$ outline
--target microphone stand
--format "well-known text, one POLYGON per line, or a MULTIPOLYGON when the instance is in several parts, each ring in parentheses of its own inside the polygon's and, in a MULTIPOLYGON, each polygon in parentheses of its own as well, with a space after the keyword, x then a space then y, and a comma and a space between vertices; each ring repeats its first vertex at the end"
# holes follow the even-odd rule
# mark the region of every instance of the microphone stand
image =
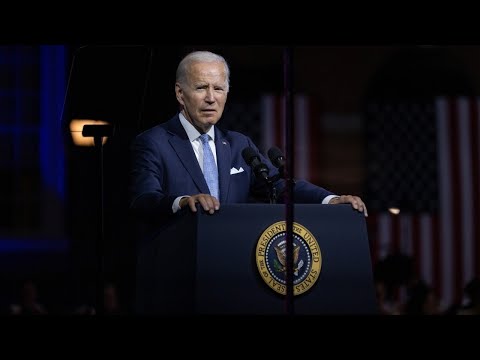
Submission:
POLYGON ((274 185, 275 182, 281 178, 283 178, 283 171, 278 174, 268 178, 267 182, 269 189, 268 191, 269 195, 270 204, 277 204, 278 196, 277 188, 274 185))
POLYGON ((97 239, 97 266, 96 301, 96 314, 101 315, 105 314, 104 307, 104 226, 104 199, 103 156, 103 137, 113 136, 114 129, 113 125, 84 125, 82 131, 82 137, 93 137, 95 147, 98 151, 99 179, 99 207, 98 211, 99 215, 97 239))
MULTIPOLYGON (((274 182, 285 177, 284 168, 283 166, 279 166, 278 169, 279 169, 279 173, 278 174, 271 177, 268 177, 267 183, 269 187, 269 194, 270 204, 276 204, 278 199, 278 195, 279 193, 277 189, 274 185, 274 182)), ((294 187, 296 183, 295 179, 291 179, 291 186, 294 187)), ((287 189, 282 190, 279 195, 284 195, 287 191, 287 189)))
POLYGON ((269 191, 268 189, 269 195, 270 204, 276 204, 277 202, 277 191, 275 185, 274 187, 274 182, 275 180, 271 178, 269 178, 268 181, 269 191))

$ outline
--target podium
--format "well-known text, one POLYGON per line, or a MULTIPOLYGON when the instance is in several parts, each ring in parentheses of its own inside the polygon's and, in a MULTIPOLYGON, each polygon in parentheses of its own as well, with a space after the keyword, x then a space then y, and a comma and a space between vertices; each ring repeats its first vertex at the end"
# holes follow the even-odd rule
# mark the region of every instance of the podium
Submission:
MULTIPOLYGON (((146 315, 286 315, 286 296, 269 286, 259 269, 259 239, 268 237, 265 231, 272 225, 285 220, 285 206, 277 204, 224 204, 218 212, 212 215, 200 210, 196 213, 186 211, 177 221, 161 231, 155 238, 139 247, 137 261, 136 313, 146 315)), ((321 260, 321 266, 313 284, 305 277, 306 286, 310 289, 294 297, 294 315, 354 314, 376 314, 377 310, 366 224, 363 214, 353 210, 350 204, 334 205, 297 204, 294 209, 295 223, 308 230, 317 241, 321 260)), ((313 263, 314 256, 305 256, 297 265, 313 263)))

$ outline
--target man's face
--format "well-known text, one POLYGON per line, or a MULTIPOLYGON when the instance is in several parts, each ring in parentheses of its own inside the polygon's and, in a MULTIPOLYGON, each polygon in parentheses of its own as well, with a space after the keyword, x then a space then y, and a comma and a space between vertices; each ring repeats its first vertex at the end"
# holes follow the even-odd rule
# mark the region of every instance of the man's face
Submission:
POLYGON ((228 92, 227 85, 227 80, 224 65, 220 62, 210 62, 206 63, 194 63, 187 74, 187 84, 182 84, 176 83, 175 88, 177 100, 183 107, 183 113, 187 120, 191 123, 202 133, 208 131, 212 125, 216 124, 221 117, 224 110, 228 92))

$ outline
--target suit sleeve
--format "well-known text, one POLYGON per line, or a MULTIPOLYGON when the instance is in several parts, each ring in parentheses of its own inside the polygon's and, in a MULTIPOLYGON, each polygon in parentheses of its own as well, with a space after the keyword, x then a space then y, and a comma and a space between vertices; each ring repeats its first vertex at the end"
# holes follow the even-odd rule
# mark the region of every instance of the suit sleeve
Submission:
POLYGON ((144 220, 160 220, 158 219, 174 216, 172 209, 172 205, 175 197, 166 195, 162 185, 162 180, 164 176, 164 170, 163 161, 157 144, 151 137, 138 135, 131 144, 130 203, 130 208, 134 215, 140 216, 144 220))

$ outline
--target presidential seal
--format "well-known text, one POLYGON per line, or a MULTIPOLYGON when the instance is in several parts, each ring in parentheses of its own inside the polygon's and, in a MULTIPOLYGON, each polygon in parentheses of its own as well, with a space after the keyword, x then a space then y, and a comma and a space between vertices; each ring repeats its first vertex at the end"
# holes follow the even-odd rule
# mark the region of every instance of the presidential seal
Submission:
MULTIPOLYGON (((286 295, 286 221, 280 221, 269 226, 261 235, 257 242, 256 251, 256 264, 261 277, 270 288, 282 295, 286 295)), ((322 263, 322 259, 319 246, 313 234, 303 226, 295 222, 293 224, 293 279, 294 295, 299 295, 308 291, 311 289, 319 277, 322 263)))

